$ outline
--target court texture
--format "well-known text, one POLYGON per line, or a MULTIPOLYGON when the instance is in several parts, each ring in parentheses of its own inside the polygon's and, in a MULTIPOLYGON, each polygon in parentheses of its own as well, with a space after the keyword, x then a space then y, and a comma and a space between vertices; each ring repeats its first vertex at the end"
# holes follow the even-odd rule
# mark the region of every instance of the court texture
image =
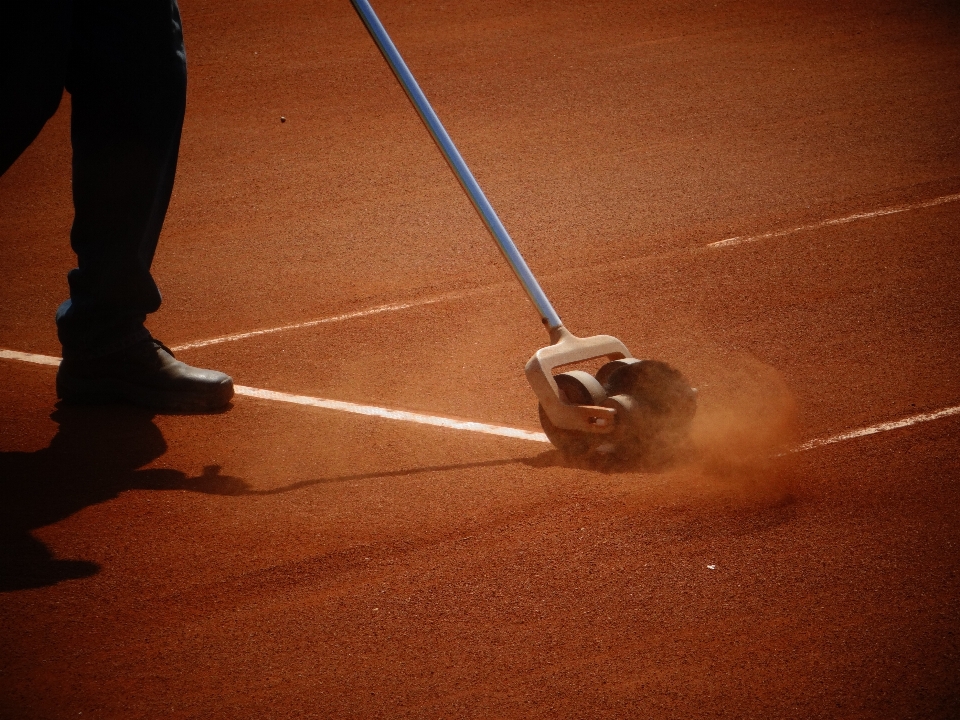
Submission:
POLYGON ((228 371, 239 386, 231 410, 210 416, 156 415, 133 407, 58 407, 53 386, 59 349, 52 321, 72 265, 68 101, 0 182, 0 515, 3 519, 0 610, 0 718, 954 718, 960 715, 960 13, 955 1, 549 2, 376 0, 377 12, 567 326, 578 335, 615 334, 636 354, 679 367, 700 391, 690 453, 671 466, 611 472, 567 462, 544 440, 522 366, 547 339, 529 303, 347 0, 182 0, 190 93, 177 182, 154 268, 165 302, 148 327, 187 363, 228 371))

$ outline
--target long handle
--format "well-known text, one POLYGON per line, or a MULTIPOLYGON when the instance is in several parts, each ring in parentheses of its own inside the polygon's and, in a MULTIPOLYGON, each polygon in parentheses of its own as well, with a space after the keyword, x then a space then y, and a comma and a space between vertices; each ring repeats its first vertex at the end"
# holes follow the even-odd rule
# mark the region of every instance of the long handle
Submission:
POLYGON ((562 326, 562 322, 524 260, 467 166, 367 0, 350 0, 438 146, 516 275, 549 331, 554 331, 562 326))

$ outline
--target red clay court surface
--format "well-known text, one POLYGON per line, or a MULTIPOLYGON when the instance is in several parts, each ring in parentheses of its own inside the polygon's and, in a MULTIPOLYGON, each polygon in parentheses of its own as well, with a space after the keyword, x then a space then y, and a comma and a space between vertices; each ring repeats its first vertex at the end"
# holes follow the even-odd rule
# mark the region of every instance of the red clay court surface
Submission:
MULTIPOLYGON (((130 408, 55 408, 54 367, 0 357, 0 477, 5 573, 0 601, 0 714, 5 718, 699 718, 944 718, 960 716, 960 17, 953 2, 500 2, 421 3, 378 0, 378 13, 568 327, 578 334, 613 333, 639 355, 663 359, 682 369, 701 392, 694 457, 661 472, 605 472, 566 466, 549 444, 238 395, 229 412, 210 416, 155 416, 130 408), (904 426, 846 439, 838 435, 905 419, 904 426)), ((191 85, 179 174, 155 269, 166 302, 149 327, 171 347, 293 324, 298 327, 182 349, 181 360, 230 372, 242 386, 538 431, 535 400, 522 377, 523 363, 546 339, 534 313, 347 1, 183 2, 191 85)), ((52 313, 65 294, 70 255, 69 97, 58 114, 0 182, 0 349, 57 357, 52 313)))

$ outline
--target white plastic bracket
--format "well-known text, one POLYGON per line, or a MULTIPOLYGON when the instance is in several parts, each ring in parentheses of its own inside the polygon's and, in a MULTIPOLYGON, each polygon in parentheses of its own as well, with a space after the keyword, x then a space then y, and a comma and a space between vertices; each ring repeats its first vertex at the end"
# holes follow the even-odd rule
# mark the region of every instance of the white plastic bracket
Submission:
POLYGON ((553 370, 559 367, 602 357, 612 360, 633 357, 622 342, 611 336, 602 335, 583 338, 576 337, 562 326, 550 330, 552 344, 537 351, 525 366, 526 377, 550 421, 559 428, 597 434, 609 433, 614 430, 616 411, 612 408, 570 404, 561 398, 559 389, 553 377, 553 370))

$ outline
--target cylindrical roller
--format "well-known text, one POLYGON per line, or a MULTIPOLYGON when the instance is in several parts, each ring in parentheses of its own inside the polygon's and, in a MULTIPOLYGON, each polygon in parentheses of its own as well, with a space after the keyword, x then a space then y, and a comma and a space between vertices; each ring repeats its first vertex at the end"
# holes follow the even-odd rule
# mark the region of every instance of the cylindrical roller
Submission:
POLYGON ((597 372, 595 377, 600 384, 604 386, 606 385, 611 374, 616 370, 624 366, 642 362, 639 358, 623 358, 608 362, 602 366, 597 372))
MULTIPOLYGON (((562 399, 570 404, 599 406, 605 402, 606 394, 601 384, 590 374, 584 371, 574 370, 554 376, 562 399)), ((539 416, 542 427, 550 442, 566 456, 572 458, 579 458, 590 454, 597 444, 603 441, 607 436, 560 428, 556 427, 540 405, 539 416)))
POLYGON ((609 435, 596 435, 584 432, 559 428, 553 424, 542 405, 538 405, 539 418, 542 429, 552 444, 565 456, 569 458, 583 458, 590 454, 597 443, 606 441, 609 435))
POLYGON ((585 371, 573 370, 553 376, 563 398, 570 404, 599 406, 606 398, 606 394, 601 383, 592 375, 585 371))
POLYGON ((663 362, 651 360, 644 360, 639 362, 622 364, 609 373, 603 385, 608 396, 627 395, 643 403, 663 427, 676 427, 690 422, 695 414, 697 392, 680 372, 663 362))

